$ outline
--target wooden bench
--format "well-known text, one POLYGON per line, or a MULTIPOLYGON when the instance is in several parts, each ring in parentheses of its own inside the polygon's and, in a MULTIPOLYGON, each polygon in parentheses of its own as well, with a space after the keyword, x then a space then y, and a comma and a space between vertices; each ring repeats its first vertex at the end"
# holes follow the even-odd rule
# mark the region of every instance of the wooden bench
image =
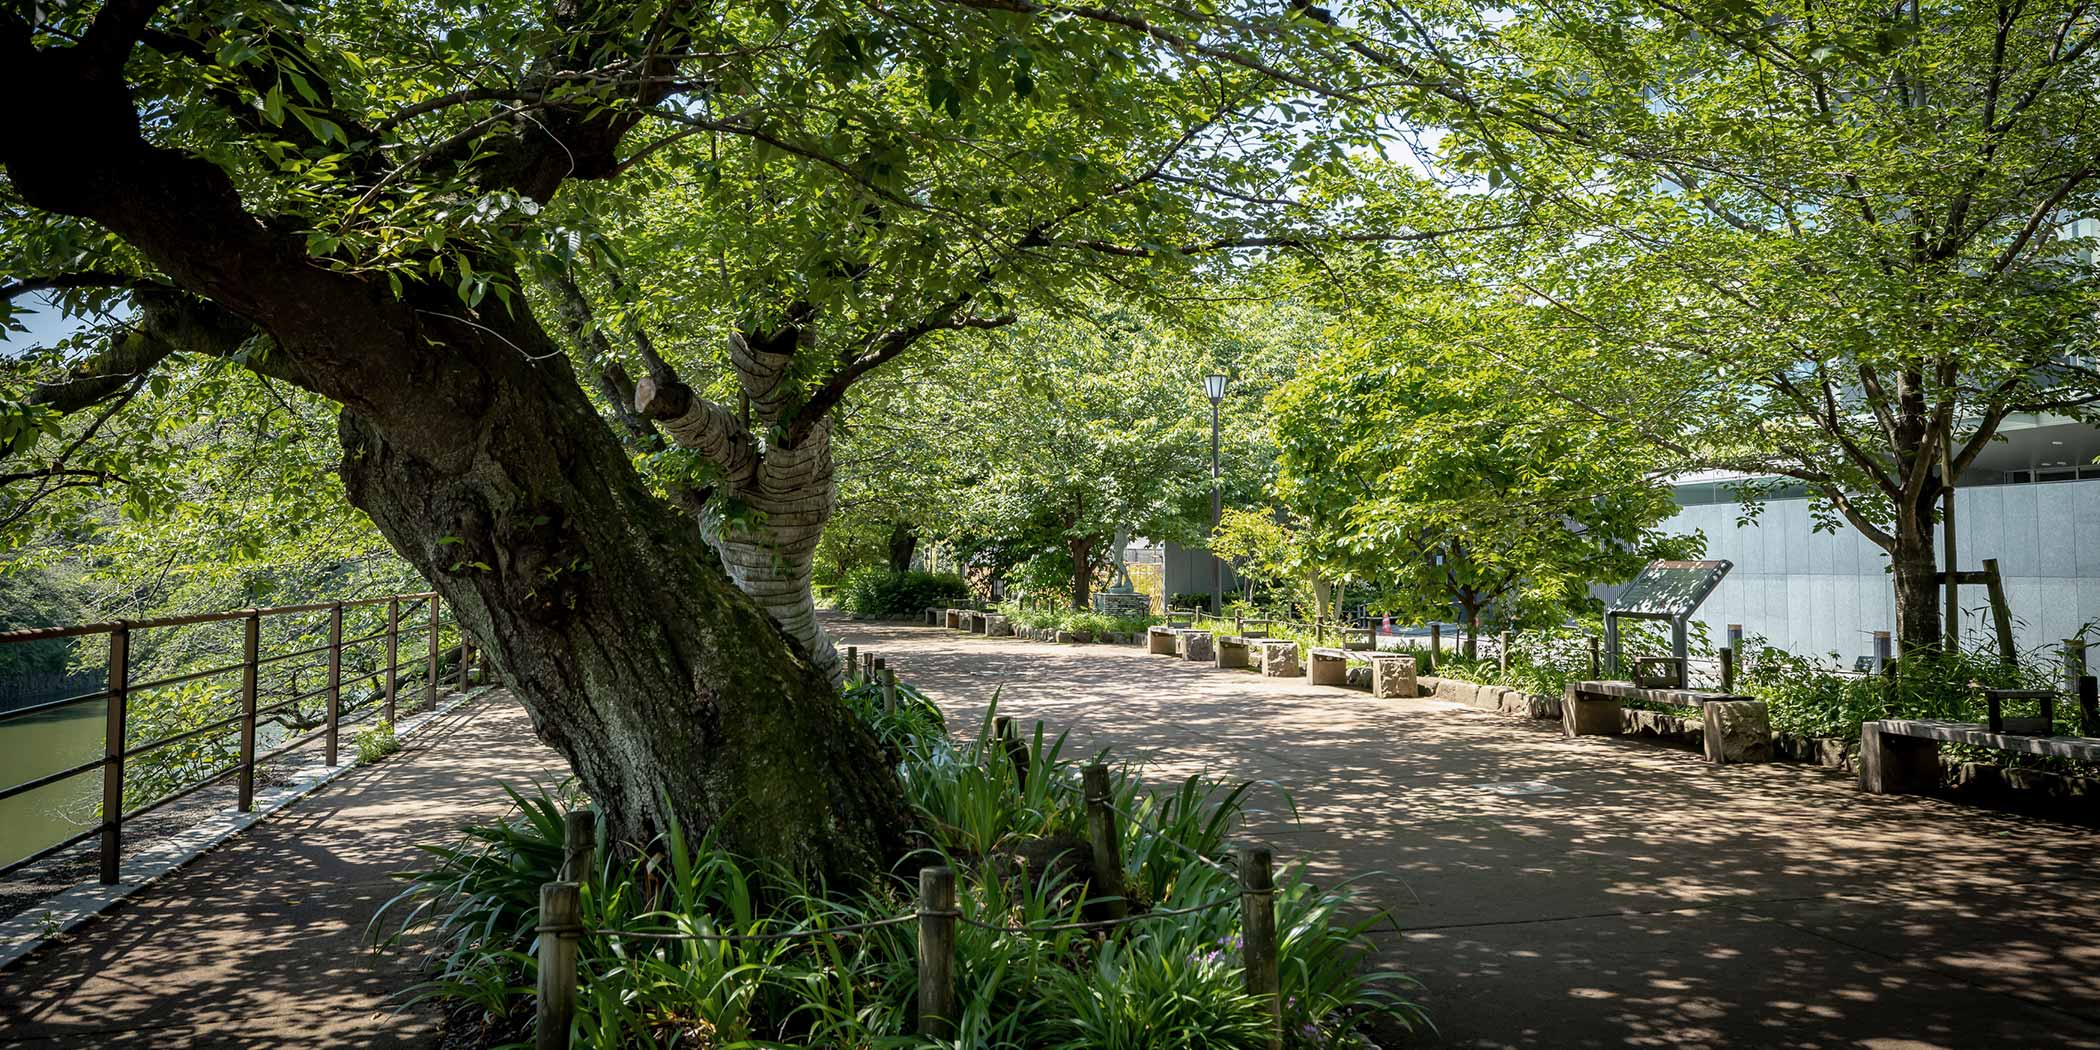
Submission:
POLYGON ((1309 652, 1308 680, 1311 684, 1324 685, 1347 686, 1347 670, 1350 663, 1369 664, 1369 654, 1363 651, 1338 648, 1311 648, 1309 652))
POLYGON ((1934 720, 1880 720, 1862 724, 1859 787, 1865 792, 1879 794, 1926 794, 1940 786, 1939 744, 1956 743, 2022 754, 2057 757, 2086 762, 2100 762, 2100 738, 2061 736, 2036 736, 1992 731, 1982 724, 1934 720))
POLYGON ((1709 760, 1718 763, 1771 761, 1772 756, 1767 705, 1748 696, 1674 688, 1644 687, 1628 681, 1579 681, 1569 683, 1563 698, 1562 717, 1565 736, 1619 735, 1623 732, 1622 713, 1625 700, 1635 700, 1668 706, 1698 708, 1702 714, 1704 751, 1709 760))

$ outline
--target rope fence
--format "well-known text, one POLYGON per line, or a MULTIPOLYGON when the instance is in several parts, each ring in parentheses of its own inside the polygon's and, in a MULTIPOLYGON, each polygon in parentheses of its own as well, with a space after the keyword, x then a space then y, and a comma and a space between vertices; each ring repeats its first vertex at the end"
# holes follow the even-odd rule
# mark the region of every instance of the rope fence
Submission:
MULTIPOLYGON (((1240 907, 1246 990, 1266 1004, 1270 1047, 1282 1047, 1279 957, 1276 933, 1272 850, 1258 846, 1239 847, 1237 870, 1165 835, 1158 838, 1194 859, 1239 881, 1239 891, 1195 905, 1130 913, 1124 882, 1121 818, 1142 829, 1144 820, 1111 803, 1110 770, 1097 762, 1083 767, 1081 786, 1087 809, 1088 837, 1097 896, 1090 903, 1107 915, 1099 919, 1006 925, 966 916, 957 905, 954 869, 940 864, 920 868, 917 907, 909 913, 840 925, 743 934, 590 927, 581 920, 580 888, 594 867, 595 816, 587 807, 565 814, 562 880, 541 887, 535 1050, 568 1050, 578 1001, 580 940, 586 934, 612 939, 663 942, 781 943, 917 924, 918 1035, 938 1039, 953 1038, 960 1012, 955 985, 956 930, 961 926, 1002 934, 1034 936, 1063 932, 1100 932, 1141 922, 1240 907)), ((883 658, 847 646, 844 662, 848 684, 878 684, 888 710, 896 707, 896 675, 883 658)), ((1028 750, 1010 717, 996 716, 991 733, 1025 785, 1029 766, 1028 750)))

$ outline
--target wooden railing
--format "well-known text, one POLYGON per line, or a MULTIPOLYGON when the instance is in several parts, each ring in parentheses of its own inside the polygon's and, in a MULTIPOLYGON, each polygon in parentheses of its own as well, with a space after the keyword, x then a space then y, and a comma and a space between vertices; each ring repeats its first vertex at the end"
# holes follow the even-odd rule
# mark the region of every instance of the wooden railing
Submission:
POLYGON ((106 638, 107 652, 103 689, 0 711, 0 729, 17 720, 96 702, 106 702, 101 756, 0 788, 1 801, 101 770, 99 820, 85 830, 0 866, 2 876, 99 835, 100 882, 118 882, 125 823, 236 776, 238 811, 253 811, 257 766, 318 741, 324 744, 326 765, 339 765, 342 729, 366 721, 394 723, 403 680, 402 641, 421 641, 425 650, 421 674, 424 705, 435 708, 440 692, 440 670, 454 653, 460 689, 465 689, 474 647, 443 614, 443 603, 433 591, 331 602, 0 632, 0 647, 58 640, 106 638), (240 622, 239 659, 141 682, 132 677, 136 641, 142 633, 240 622), (237 732, 237 760, 126 810, 125 805, 126 762, 178 744, 226 736, 237 732), (237 675, 226 689, 238 699, 233 714, 138 743, 129 738, 126 727, 135 701, 158 690, 222 681, 237 675), (264 625, 325 612, 325 623, 281 632, 282 652, 264 651, 264 625), (382 642, 385 656, 368 660, 373 670, 345 678, 344 652, 382 642), (385 626, 354 638, 344 638, 346 613, 377 623, 383 605, 385 626), (291 737, 258 755, 258 725, 273 722, 291 737), (377 695, 345 709, 344 688, 377 681, 377 695), (300 704, 318 699, 325 705, 316 724, 300 724, 300 704), (324 671, 320 686, 302 692, 298 687, 304 671, 324 671), (282 673, 281 685, 265 689, 262 676, 282 673), (456 637, 454 644, 442 645, 448 625, 456 637))

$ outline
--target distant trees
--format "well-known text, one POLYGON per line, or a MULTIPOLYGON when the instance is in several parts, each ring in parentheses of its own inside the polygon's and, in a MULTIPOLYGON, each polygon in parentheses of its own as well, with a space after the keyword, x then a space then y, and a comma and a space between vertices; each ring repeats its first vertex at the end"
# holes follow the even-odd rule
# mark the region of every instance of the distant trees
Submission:
POLYGON ((1501 368, 1459 342, 1511 336, 1478 313, 1442 314, 1419 305, 1380 313, 1377 325, 1321 354, 1269 399, 1280 454, 1274 493, 1301 537, 1302 554, 1330 578, 1355 578, 1373 587, 1372 607, 1416 620, 1452 617, 1472 627, 1467 654, 1489 608, 1505 623, 1553 623, 1593 607, 1589 586, 1627 580, 1651 557, 1687 555, 1700 540, 1666 536, 1657 527, 1676 511, 1669 490, 1653 475, 1658 461, 1637 446, 1553 404, 1523 377, 1501 368))

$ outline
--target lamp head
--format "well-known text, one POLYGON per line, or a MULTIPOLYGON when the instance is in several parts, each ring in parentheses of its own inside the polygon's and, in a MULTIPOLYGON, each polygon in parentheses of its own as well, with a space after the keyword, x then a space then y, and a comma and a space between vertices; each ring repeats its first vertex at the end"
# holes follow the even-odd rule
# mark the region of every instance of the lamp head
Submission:
POLYGON ((1207 397, 1213 402, 1221 401, 1224 396, 1229 376, 1221 373, 1214 373, 1204 377, 1203 383, 1207 397))

